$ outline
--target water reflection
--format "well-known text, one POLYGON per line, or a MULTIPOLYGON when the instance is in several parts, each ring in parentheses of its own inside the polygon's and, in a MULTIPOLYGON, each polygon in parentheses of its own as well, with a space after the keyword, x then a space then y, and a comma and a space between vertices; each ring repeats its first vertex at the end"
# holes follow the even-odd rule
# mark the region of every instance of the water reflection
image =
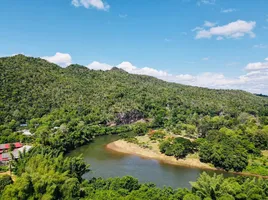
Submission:
MULTIPOLYGON (((212 171, 171 165, 159 162, 160 161, 146 159, 136 156, 123 154, 111 151, 106 150, 105 146, 109 143, 118 139, 119 137, 115 135, 111 136, 103 136, 96 138, 94 142, 90 144, 76 149, 69 154, 71 156, 77 156, 83 154, 86 163, 90 164, 90 167, 92 171, 84 175, 84 178, 89 179, 93 177, 101 177, 105 178, 114 177, 120 177, 128 175, 138 178, 140 182, 151 182, 155 183, 158 187, 169 186, 176 188, 181 187, 185 187, 190 188, 190 181, 194 181, 198 178, 199 174, 205 171, 211 174, 216 173, 212 171)), ((224 173, 224 176, 233 176, 232 174, 224 173)))

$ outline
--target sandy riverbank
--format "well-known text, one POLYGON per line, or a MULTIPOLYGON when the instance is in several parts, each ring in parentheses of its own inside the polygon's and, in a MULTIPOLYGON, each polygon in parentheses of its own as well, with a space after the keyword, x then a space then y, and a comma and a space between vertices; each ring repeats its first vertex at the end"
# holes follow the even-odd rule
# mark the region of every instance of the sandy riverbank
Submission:
POLYGON ((182 166, 205 169, 216 170, 216 169, 212 167, 205 163, 200 162, 200 160, 194 158, 178 159, 178 161, 175 157, 171 156, 167 156, 158 152, 148 149, 142 148, 138 145, 137 144, 129 143, 123 140, 119 140, 106 145, 106 148, 110 150, 122 153, 136 155, 146 158, 159 160, 159 161, 170 164, 182 166))
MULTIPOLYGON (((181 166, 196 168, 218 171, 224 171, 219 169, 218 169, 209 165, 205 163, 200 162, 200 160, 196 158, 192 158, 178 159, 178 160, 174 157, 165 155, 160 153, 159 151, 148 149, 143 148, 136 144, 125 142, 127 141, 121 140, 117 140, 117 141, 107 144, 106 147, 109 150, 126 154, 135 155, 145 158, 158 160, 165 163, 174 165, 181 166)), ((263 176, 246 172, 228 172, 230 173, 237 174, 245 176, 249 176, 260 177, 268 180, 268 176, 263 176)))

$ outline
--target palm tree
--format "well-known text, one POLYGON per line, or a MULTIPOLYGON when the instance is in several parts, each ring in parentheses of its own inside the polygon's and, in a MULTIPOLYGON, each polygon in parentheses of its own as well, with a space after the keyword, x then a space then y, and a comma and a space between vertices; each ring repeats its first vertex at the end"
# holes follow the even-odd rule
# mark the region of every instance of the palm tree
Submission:
POLYGON ((201 197, 202 199, 208 197, 212 199, 212 200, 216 200, 220 195, 220 187, 223 180, 223 176, 214 174, 212 177, 210 176, 205 172, 203 172, 200 176, 196 182, 190 182, 191 186, 192 184, 192 189, 194 193, 201 197))
POLYGON ((18 169, 25 170, 26 164, 28 160, 27 157, 28 156, 26 151, 26 147, 25 149, 24 147, 22 152, 20 151, 18 152, 19 154, 18 158, 16 159, 13 154, 11 154, 12 160, 11 165, 10 165, 14 170, 15 174, 21 173, 23 172, 19 172, 18 169))

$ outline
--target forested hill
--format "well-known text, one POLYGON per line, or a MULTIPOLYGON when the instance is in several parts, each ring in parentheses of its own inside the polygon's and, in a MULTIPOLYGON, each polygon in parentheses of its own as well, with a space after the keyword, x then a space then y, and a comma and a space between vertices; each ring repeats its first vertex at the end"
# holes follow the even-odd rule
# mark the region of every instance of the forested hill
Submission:
POLYGON ((120 123, 127 123, 132 120, 124 119, 127 115, 130 118, 138 119, 143 117, 152 118, 159 116, 165 119, 180 115, 194 115, 192 114, 214 116, 221 115, 236 116, 243 112, 261 116, 268 114, 268 99, 251 94, 247 92, 235 90, 216 90, 182 85, 174 83, 170 83, 148 76, 131 74, 115 68, 109 71, 95 71, 79 65, 71 65, 67 68, 63 68, 39 58, 28 57, 20 55, 10 57, 0 58, 0 125, 13 120, 23 123, 33 118, 40 118, 45 115, 56 112, 59 117, 63 112, 72 113, 73 116, 85 117, 85 121, 94 121, 103 124, 113 121, 120 123))

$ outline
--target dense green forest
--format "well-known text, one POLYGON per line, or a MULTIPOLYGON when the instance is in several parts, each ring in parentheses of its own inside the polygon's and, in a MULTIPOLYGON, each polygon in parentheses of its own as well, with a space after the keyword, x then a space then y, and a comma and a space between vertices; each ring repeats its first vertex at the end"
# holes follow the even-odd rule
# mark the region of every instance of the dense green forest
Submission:
POLYGON ((211 163, 216 167, 230 171, 247 171, 262 175, 268 175, 268 158, 264 157, 262 152, 268 149, 268 98, 263 95, 255 95, 247 92, 235 90, 216 90, 182 85, 174 83, 170 83, 148 76, 130 74, 117 68, 107 71, 94 71, 80 65, 73 65, 63 68, 39 58, 35 58, 18 55, 10 57, 0 58, 0 143, 9 143, 19 141, 37 146, 28 154, 22 155, 20 160, 12 162, 12 171, 17 175, 18 180, 14 182, 7 176, 0 178, 0 186, 1 194, 4 199, 9 196, 19 199, 146 199, 242 199, 265 199, 267 195, 267 181, 244 178, 232 178, 224 179, 220 176, 210 177, 204 173, 194 184, 191 191, 184 189, 174 190, 170 188, 159 189, 154 184, 141 184, 135 179, 131 177, 120 178, 83 180, 81 175, 89 170, 87 165, 79 158, 63 158, 65 153, 77 147, 91 142, 97 136, 108 134, 122 134, 126 139, 129 131, 141 136, 150 130, 163 129, 174 134, 195 138, 194 142, 182 139, 177 139, 162 143, 160 148, 163 153, 183 159, 188 153, 199 151, 200 161, 211 163), (29 137, 17 132, 22 129, 21 124, 27 124, 27 128, 35 135, 29 137))
POLYGON ((218 129, 245 123, 249 119, 265 125, 268 123, 268 99, 242 91, 232 90, 215 90, 188 86, 172 83, 168 83, 149 76, 134 75, 115 68, 108 71, 95 71, 79 65, 70 65, 65 69, 41 59, 18 55, 12 57, 0 58, 0 68, 1 72, 0 79, 0 132, 12 138, 10 134, 22 123, 27 123, 31 129, 37 129, 39 133, 49 132, 56 127, 73 134, 74 130, 78 132, 88 128, 94 132, 101 127, 107 128, 112 124, 122 125, 131 123, 144 118, 153 120, 152 127, 165 127, 175 132, 180 132, 184 130, 190 135, 205 137, 210 129, 218 129))
POLYGON ((165 82, 152 77, 130 74, 116 68, 109 71, 95 71, 79 65, 71 65, 65 69, 41 59, 37 58, 26 57, 21 55, 11 57, 1 58, 0 63, 1 99, 0 103, 1 113, 0 124, 8 123, 13 120, 23 123, 34 118, 40 118, 50 114, 56 119, 71 113, 72 117, 82 118, 85 122, 90 123, 106 124, 112 121, 119 123, 128 123, 132 119, 147 117, 151 118, 163 116, 171 121, 172 117, 177 116, 176 121, 185 120, 184 118, 193 118, 195 114, 199 116, 227 116, 234 117, 243 112, 249 113, 253 115, 264 116, 268 114, 268 99, 257 96, 243 91, 229 90, 215 90, 188 86, 172 83, 165 82))
MULTIPOLYGON (((139 135, 145 133, 149 129, 163 128, 175 134, 196 138, 203 138, 198 143, 198 147, 202 161, 211 163, 215 166, 229 170, 240 171, 246 167, 250 158, 261 157, 261 150, 268 150, 268 98, 251 94, 247 92, 234 90, 217 90, 188 86, 166 82, 147 76, 130 74, 115 67, 110 71, 91 70, 81 65, 73 65, 63 68, 39 58, 28 57, 20 55, 10 57, 0 58, 0 134, 0 143, 19 141, 44 145, 65 152, 92 141, 94 137, 99 135, 121 133, 132 131, 139 135), (35 137, 27 137, 15 132, 20 128, 20 124, 26 123, 35 137), (233 166, 234 158, 238 152, 242 168, 233 166), (140 120, 147 121, 147 123, 132 123, 140 120)), ((268 175, 268 170, 259 169, 259 163, 267 163, 260 158, 258 162, 253 161, 254 165, 250 170, 257 171, 262 170, 262 175, 268 175)), ((172 152, 180 157, 188 152, 180 149, 183 145, 176 145, 181 152, 172 152)))

